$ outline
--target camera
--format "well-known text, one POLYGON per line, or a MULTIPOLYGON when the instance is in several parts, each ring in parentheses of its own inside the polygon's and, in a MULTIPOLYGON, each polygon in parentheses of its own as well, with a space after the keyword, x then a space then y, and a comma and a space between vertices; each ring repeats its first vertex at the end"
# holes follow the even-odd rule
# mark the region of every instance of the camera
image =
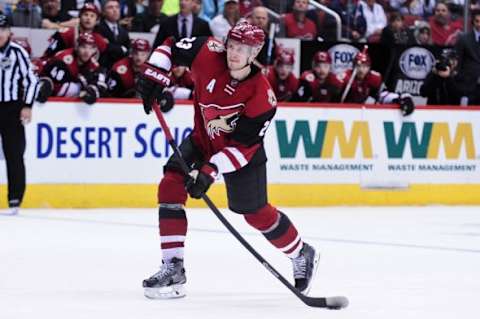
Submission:
POLYGON ((436 64, 435 65, 435 69, 438 71, 446 71, 448 67, 452 68, 453 62, 457 60, 458 58, 457 54, 455 50, 451 48, 445 48, 447 49, 443 49, 441 54, 436 64))
POLYGON ((450 59, 442 55, 436 63, 435 65, 435 69, 438 71, 446 71, 448 67, 451 67, 451 64, 450 59))

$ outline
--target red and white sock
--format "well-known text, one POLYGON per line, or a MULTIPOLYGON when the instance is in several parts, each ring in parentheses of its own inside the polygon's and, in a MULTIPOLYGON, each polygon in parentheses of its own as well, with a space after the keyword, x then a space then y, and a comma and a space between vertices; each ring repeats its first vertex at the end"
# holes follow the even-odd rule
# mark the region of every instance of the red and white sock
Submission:
POLYGON ((277 248, 290 258, 297 258, 303 245, 303 242, 296 228, 285 214, 279 211, 274 207, 268 204, 267 205, 255 213, 251 214, 246 214, 245 217, 246 221, 255 228, 261 231, 264 236, 277 248))

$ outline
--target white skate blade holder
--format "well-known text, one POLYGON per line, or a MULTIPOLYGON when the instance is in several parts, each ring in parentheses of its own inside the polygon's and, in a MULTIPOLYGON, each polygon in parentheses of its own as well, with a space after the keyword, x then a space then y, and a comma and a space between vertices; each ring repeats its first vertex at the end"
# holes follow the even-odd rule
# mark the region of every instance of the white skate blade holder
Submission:
POLYGON ((186 296, 186 292, 185 288, 183 284, 179 284, 177 285, 173 285, 165 287, 144 288, 144 296, 150 299, 172 299, 181 298, 186 296))

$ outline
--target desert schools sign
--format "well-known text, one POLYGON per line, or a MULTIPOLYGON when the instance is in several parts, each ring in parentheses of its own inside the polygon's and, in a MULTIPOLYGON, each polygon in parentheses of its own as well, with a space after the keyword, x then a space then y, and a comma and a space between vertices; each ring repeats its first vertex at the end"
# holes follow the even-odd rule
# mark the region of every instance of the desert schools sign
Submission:
MULTIPOLYGON (((480 111, 463 109, 435 110, 418 109, 411 117, 403 118, 398 110, 379 106, 374 108, 305 107, 291 104, 287 107, 280 107, 265 137, 265 145, 268 157, 268 181, 273 184, 353 184, 385 186, 397 184, 443 184, 480 184, 480 111)), ((141 104, 109 103, 103 102, 92 106, 71 102, 50 102, 35 108, 34 121, 27 127, 27 142, 26 161, 29 184, 61 183, 82 184, 156 184, 162 176, 163 166, 173 153, 165 139, 165 135, 153 115, 145 116, 141 104)), ((192 130, 193 110, 190 105, 177 105, 166 117, 176 141, 181 142, 192 130)), ((6 181, 4 170, 0 170, 0 181, 6 181)))

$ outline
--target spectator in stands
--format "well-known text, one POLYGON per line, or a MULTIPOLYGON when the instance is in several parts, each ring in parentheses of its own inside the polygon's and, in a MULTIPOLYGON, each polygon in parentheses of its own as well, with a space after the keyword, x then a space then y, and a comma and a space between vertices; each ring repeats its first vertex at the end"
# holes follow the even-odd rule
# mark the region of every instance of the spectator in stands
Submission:
POLYGON ((37 3, 32 0, 20 0, 17 4, 15 9, 12 14, 11 19, 14 27, 19 27, 40 28, 42 23, 41 10, 37 3))
POLYGON ((97 23, 99 15, 97 7, 91 3, 86 3, 80 11, 79 25, 77 29, 73 27, 65 29, 61 29, 52 35, 49 41, 50 42, 48 47, 44 54, 44 58, 48 58, 53 56, 59 51, 74 47, 76 38, 79 33, 90 33, 94 36, 99 53, 101 54, 105 53, 108 47, 108 42, 103 36, 93 31, 97 23))
POLYGON ((223 14, 217 15, 210 23, 210 28, 213 34, 217 39, 221 40, 225 40, 228 33, 231 28, 239 21, 240 17, 239 9, 238 0, 226 0, 225 2, 223 14))
POLYGON ((436 45, 443 46, 453 45, 455 43, 457 35, 458 35, 462 28, 462 24, 457 21, 451 21, 451 16, 449 8, 445 2, 437 2, 434 12, 434 16, 429 18, 429 22, 431 30, 433 43, 436 45))
POLYGON ((153 47, 156 47, 164 42, 168 37, 173 36, 177 39, 194 37, 197 36, 211 36, 212 34, 209 26, 207 22, 193 15, 192 10, 193 4, 193 0, 180 0, 180 13, 169 17, 163 23, 155 39, 153 47))
POLYGON ((457 68, 458 58, 455 50, 449 49, 444 49, 439 60, 436 63, 430 74, 426 78, 420 90, 420 95, 427 98, 427 105, 459 105, 461 98, 464 94, 464 85, 459 76, 457 68))
POLYGON ((67 13, 61 10, 61 4, 60 0, 41 0, 42 14, 42 20, 41 27, 47 29, 59 29, 63 28, 74 27, 78 25, 78 19, 74 18, 67 13))
POLYGON ((434 7, 436 0, 417 0, 413 1, 409 0, 389 0, 389 6, 394 10, 399 11, 402 15, 406 15, 417 16, 422 18, 428 16, 433 12, 434 7))
POLYGON ((299 82, 297 78, 293 73, 293 68, 295 61, 295 52, 290 49, 282 49, 275 60, 274 65, 269 67, 268 70, 267 78, 270 84, 274 91, 276 97, 278 101, 290 101, 292 97, 295 93, 298 87, 299 82))
POLYGON ((83 101, 89 104, 95 103, 97 98, 104 94, 107 87, 105 81, 105 74, 101 72, 101 68, 94 58, 97 48, 96 41, 92 33, 83 33, 78 36, 76 47, 67 49, 57 53, 48 63, 42 71, 40 81, 41 84, 37 98, 37 101, 43 103, 51 96, 81 97, 83 101))
MULTIPOLYGON (((320 41, 324 41, 329 42, 337 41, 337 24, 335 18, 331 14, 319 9, 316 8, 308 10, 306 17, 314 21, 317 29, 317 39, 320 41)), ((328 7, 330 7, 331 0, 318 0, 319 3, 328 7)))
POLYGON ((428 22, 424 21, 416 21, 413 29, 411 33, 410 32, 410 37, 409 44, 412 45, 421 45, 425 46, 432 45, 432 41, 430 25, 428 22))
POLYGON ((201 2, 201 9, 199 13, 197 15, 201 18, 208 22, 209 22, 215 17, 222 13, 224 10, 224 4, 225 0, 196 0, 194 1, 201 2))
POLYGON ((285 32, 287 37, 292 38, 296 38, 300 39, 311 40, 316 39, 317 33, 317 29, 315 23, 311 20, 306 17, 306 14, 308 10, 308 0, 295 0, 292 13, 289 13, 284 16, 283 21, 285 28, 285 32))
POLYGON ((365 18, 363 15, 361 8, 358 4, 358 0, 333 0, 331 5, 332 9, 340 15, 342 23, 342 36, 356 42, 362 39, 365 35, 367 27, 365 18))
POLYGON ((206 21, 210 23, 212 19, 204 13, 203 8, 203 4, 202 0, 193 0, 193 4, 192 9, 193 14, 201 19, 206 21))
POLYGON ((383 7, 374 0, 367 0, 365 1, 360 1, 360 5, 362 9, 363 15, 365 19, 367 28, 366 31, 365 36, 368 42, 379 42, 381 33, 383 29, 387 24, 387 19, 383 7))
POLYGON ((404 24, 403 16, 398 12, 391 12, 389 18, 389 24, 383 29, 380 40, 381 43, 389 47, 396 45, 406 45, 410 40, 408 31, 404 24))
POLYGON ((131 55, 120 60, 114 64, 109 73, 107 82, 108 88, 108 96, 123 98, 135 97, 136 95, 135 85, 140 72, 140 66, 147 60, 151 50, 151 47, 147 39, 135 39, 132 43, 131 47, 132 49, 131 55))
POLYGON ((120 15, 120 3, 116 0, 106 0, 103 4, 103 18, 100 23, 96 26, 95 31, 100 34, 106 39, 108 40, 108 49, 102 57, 101 64, 108 69, 117 61, 127 56, 130 45, 130 38, 127 30, 119 25, 120 15))
POLYGON ((162 12, 163 0, 149 0, 148 9, 145 11, 136 15, 133 20, 132 23, 131 31, 138 32, 146 32, 157 33, 161 24, 163 24, 168 17, 162 12))
POLYGON ((264 31, 265 35, 265 41, 263 46, 261 50, 256 59, 264 66, 272 64, 275 58, 276 52, 276 44, 274 40, 269 38, 269 18, 267 8, 260 6, 254 8, 250 17, 252 24, 259 27, 264 31))
POLYGON ((259 6, 263 6, 263 4, 261 0, 239 0, 239 3, 240 15, 243 17, 250 15, 254 8, 259 6))
POLYGON ((464 83, 470 99, 469 104, 480 104, 479 88, 480 84, 480 10, 476 10, 471 12, 473 28, 472 31, 466 33, 460 37, 455 47, 458 54, 458 68, 464 83))
POLYGON ((135 16, 143 13, 148 10, 147 6, 144 4, 144 0, 119 0, 120 6, 120 14, 121 18, 119 24, 128 30, 132 30, 132 23, 135 16))
POLYGON ((70 14, 76 17, 80 15, 80 12, 86 3, 90 3, 95 5, 99 11, 101 7, 101 0, 61 0, 61 10, 70 14))
POLYGON ((180 6, 179 4, 180 0, 163 0, 164 4, 162 8, 162 11, 165 15, 170 16, 178 14, 180 10, 180 6))
POLYGON ((300 80, 299 86, 293 98, 294 101, 303 102, 339 102, 340 98, 340 94, 343 87, 343 81, 331 72, 331 58, 328 52, 324 51, 317 51, 313 57, 312 65, 312 69, 302 73, 300 80))

